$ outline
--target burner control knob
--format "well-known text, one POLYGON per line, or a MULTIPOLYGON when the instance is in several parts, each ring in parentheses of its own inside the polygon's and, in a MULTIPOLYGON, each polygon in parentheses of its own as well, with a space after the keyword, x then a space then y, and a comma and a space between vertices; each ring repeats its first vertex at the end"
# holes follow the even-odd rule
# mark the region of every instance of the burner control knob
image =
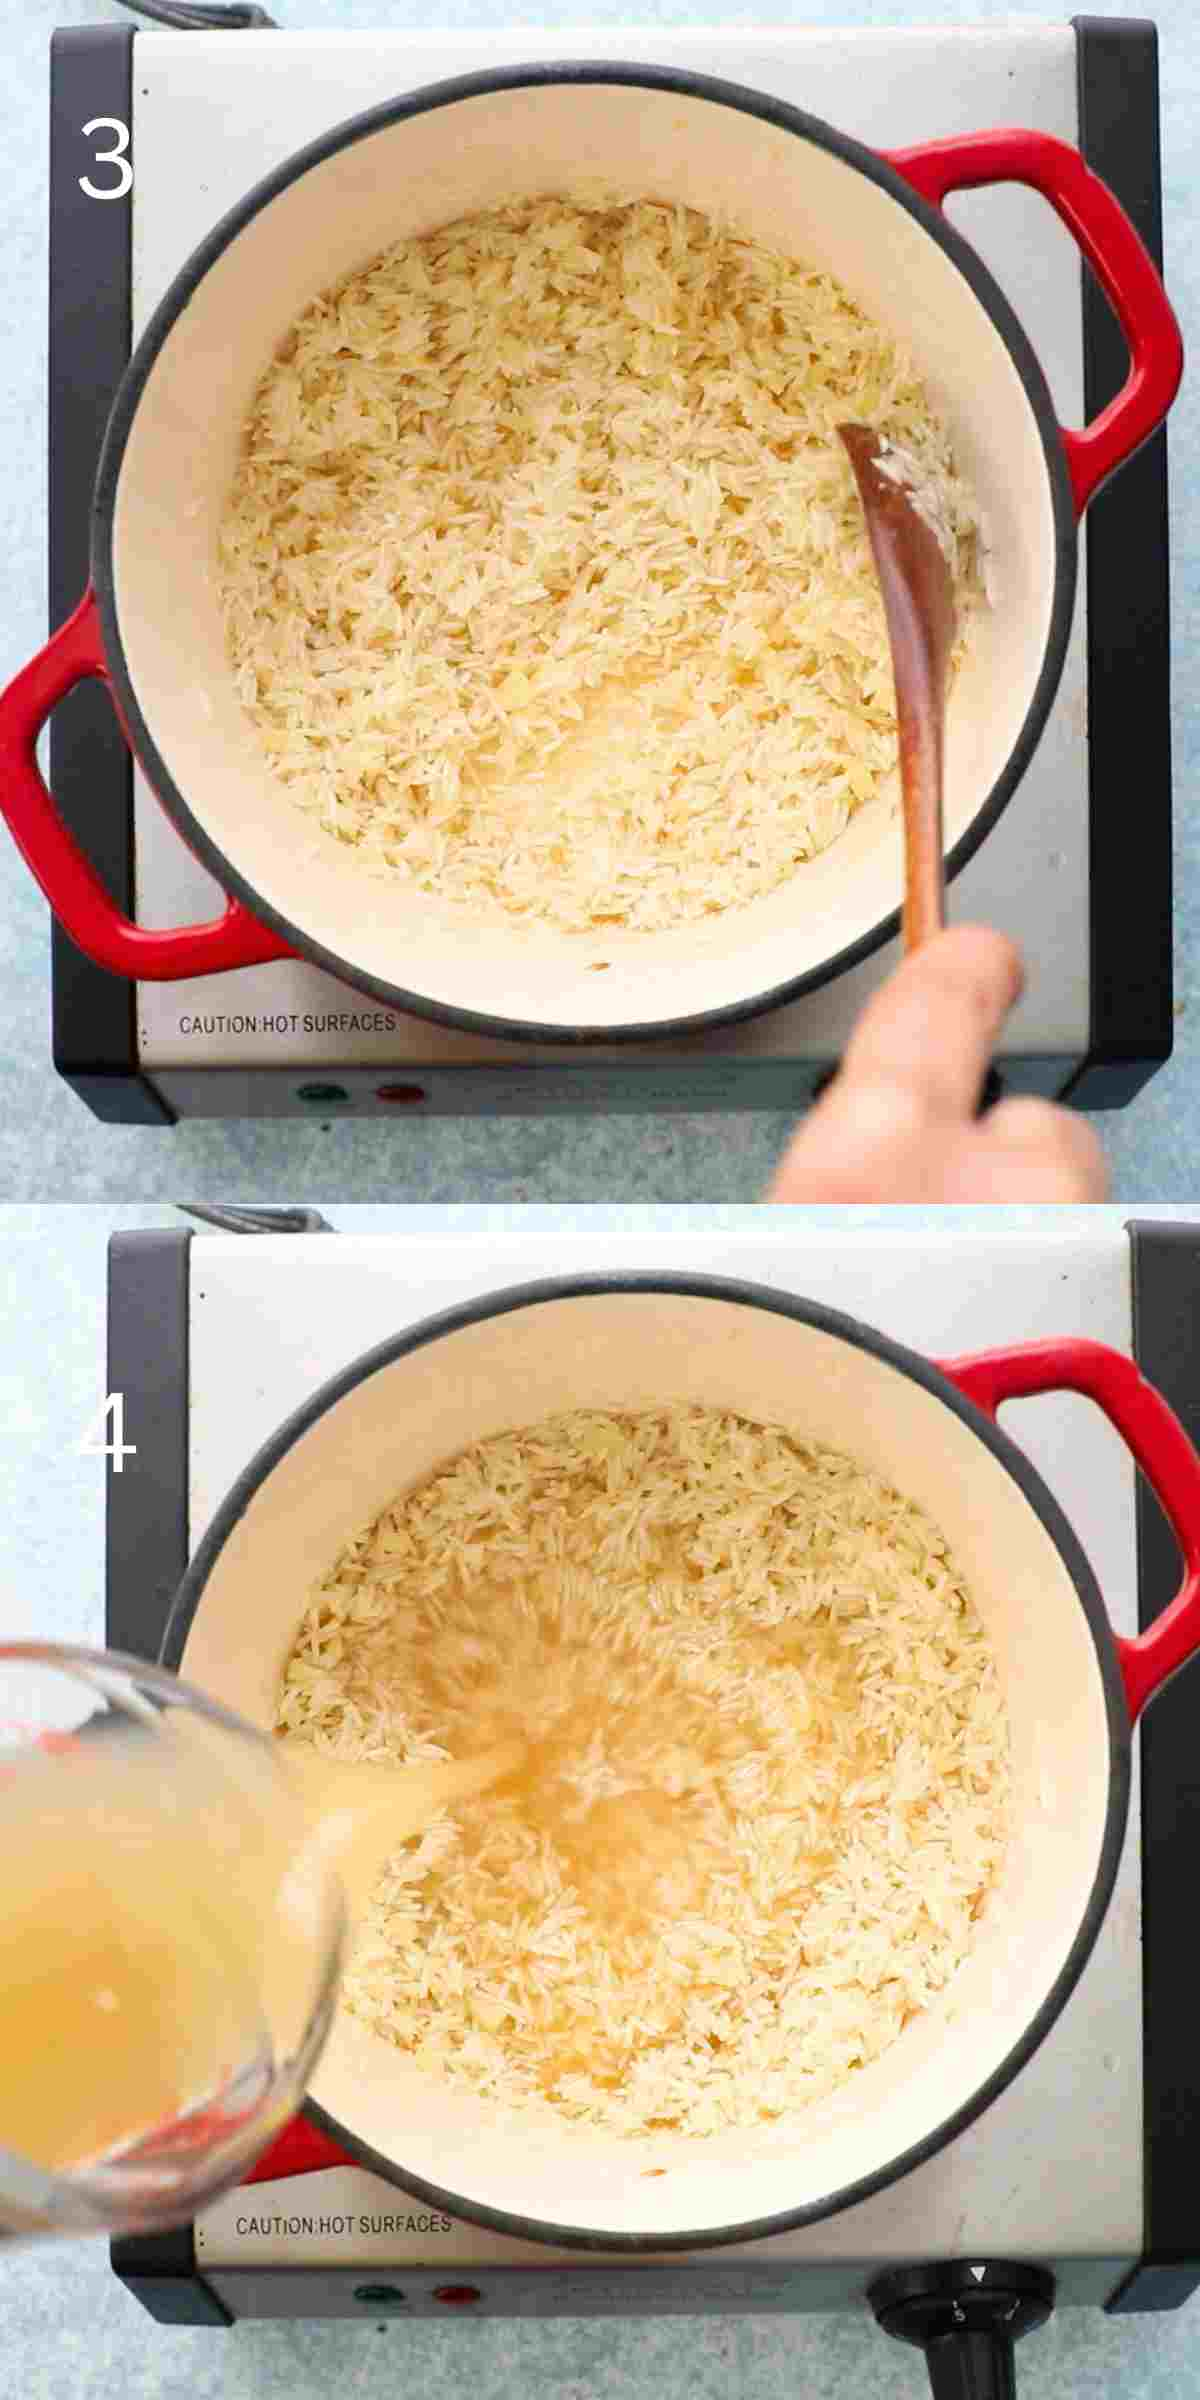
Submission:
POLYGON ((1005 2262, 966 2261, 905 2268, 889 2272, 874 2282, 868 2295, 878 2323, 887 2334, 924 2350, 933 2400, 1016 2400, 1014 2345, 1018 2339, 1045 2322, 1054 2309, 1054 2277, 1042 2268, 1005 2262))

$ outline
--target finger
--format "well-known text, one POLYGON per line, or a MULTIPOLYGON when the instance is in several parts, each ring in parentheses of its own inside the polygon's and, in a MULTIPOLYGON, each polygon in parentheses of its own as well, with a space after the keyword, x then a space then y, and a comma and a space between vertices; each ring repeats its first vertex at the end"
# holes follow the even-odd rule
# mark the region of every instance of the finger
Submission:
POLYGON ((926 1112, 912 1092, 898 1082, 856 1085, 841 1076, 792 1140, 766 1196, 770 1202, 838 1203, 908 1201, 937 1197, 947 1148, 958 1140, 955 1127, 931 1126, 926 1112))
POLYGON ((997 1180, 996 1198, 1089 1203, 1104 1201, 1110 1184, 1105 1153, 1093 1129, 1075 1113, 1034 1097, 1015 1097, 999 1103, 976 1133, 977 1152, 986 1152, 988 1169, 997 1180))
POLYGON ((942 1121, 973 1114, 1000 1030, 1023 985, 1023 970, 1019 952, 1007 937, 989 928, 969 926, 947 930, 905 960, 865 1009, 849 1045, 836 1087, 839 1096, 875 1085, 900 1085, 908 1092, 925 1119, 942 1121))
POLYGON ((766 1198, 773 1203, 1087 1203, 1106 1198, 1107 1169, 1102 1148, 1090 1127, 1069 1112, 1039 1099, 1016 1098, 1000 1103, 984 1124, 932 1125, 919 1114, 910 1094, 898 1085, 831 1093, 791 1144, 766 1198))

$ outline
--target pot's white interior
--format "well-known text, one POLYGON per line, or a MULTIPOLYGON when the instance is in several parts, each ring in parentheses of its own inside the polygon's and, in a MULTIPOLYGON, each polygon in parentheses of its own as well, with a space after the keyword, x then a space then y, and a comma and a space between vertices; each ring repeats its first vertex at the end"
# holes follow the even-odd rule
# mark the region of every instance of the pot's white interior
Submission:
POLYGON ((189 1631, 181 1672, 261 1724, 272 1721, 279 1675, 310 1586, 348 1536, 394 1496, 472 1440, 577 1404, 639 1407, 678 1397, 724 1405, 846 1448, 926 1506, 948 1535, 995 1643, 1008 1696, 1015 1768, 1015 1828, 1006 1870, 980 1924, 975 1949, 944 1998, 838 2096, 789 2124, 700 2142, 663 2137, 623 2143, 565 2126, 548 2133, 426 2079, 362 2026, 341 2015, 313 2082, 314 2097, 353 2134, 412 2175, 477 2205, 551 2223, 621 2233, 698 2235, 823 2202, 926 2138, 1003 2063, 1054 1984, 1082 1921, 1100 1857, 1109 1790, 1109 1744, 1100 1671, 1084 1613, 1058 1551, 1016 1481, 957 1415, 905 1374, 845 1340, 763 1308, 723 1299, 638 1292, 541 1301, 454 1332, 370 1375, 320 1417, 263 1482, 216 1558, 189 1631))
POLYGON ((841 840, 779 892, 703 926, 654 935, 572 937, 522 927, 486 929, 450 907, 380 885, 304 819, 264 767, 228 667, 214 581, 215 534, 252 391, 285 330, 312 297, 394 240, 531 192, 599 187, 685 201, 788 253, 828 265, 876 317, 904 333, 948 418, 990 531, 995 606, 980 619, 949 710, 946 837, 953 843, 984 805, 1014 746, 1046 651, 1054 584, 1055 538, 1047 470, 1032 410, 1006 347, 958 269, 904 209, 863 175, 812 143, 727 105, 641 87, 564 84, 495 93, 447 104, 353 143, 293 183, 254 218, 207 272, 158 355, 136 413, 120 475, 114 526, 115 591, 122 638, 144 717, 173 781, 204 830, 260 896, 346 967, 442 1004, 565 1029, 665 1021, 737 1003, 823 966, 898 907, 903 882, 898 824, 889 798, 860 813, 841 840))

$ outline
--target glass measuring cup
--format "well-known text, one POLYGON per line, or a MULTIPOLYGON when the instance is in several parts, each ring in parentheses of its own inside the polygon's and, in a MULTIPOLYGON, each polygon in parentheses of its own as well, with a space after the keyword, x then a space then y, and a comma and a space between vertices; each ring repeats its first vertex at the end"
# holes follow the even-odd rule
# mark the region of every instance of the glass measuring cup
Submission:
POLYGON ((0 1645, 0 2240, 30 2233, 151 2230, 182 2221, 238 2179, 298 2105, 332 2017, 343 1957, 346 1917, 339 1878, 310 1831, 271 1739, 170 1675, 119 1655, 36 1644, 0 1645))

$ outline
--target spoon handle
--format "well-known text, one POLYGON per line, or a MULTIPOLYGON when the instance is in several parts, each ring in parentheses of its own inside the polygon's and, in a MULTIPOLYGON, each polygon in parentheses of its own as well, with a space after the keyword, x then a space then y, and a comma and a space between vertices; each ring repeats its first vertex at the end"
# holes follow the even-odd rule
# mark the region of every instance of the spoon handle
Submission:
MULTIPOLYGON (((898 687, 897 708, 903 825, 906 859, 905 891, 902 915, 903 947, 909 954, 942 930, 946 922, 943 813, 943 694, 931 694, 928 703, 914 707, 911 689, 898 687)), ((914 661, 910 671, 918 673, 924 661, 914 661)))
POLYGON ((857 483, 883 603, 893 661, 905 855, 905 891, 902 917, 903 947, 909 953, 941 931, 945 922, 944 825, 943 821, 944 721, 948 670, 956 636, 956 614, 952 576, 936 533, 914 505, 911 491, 894 473, 895 457, 883 464, 889 447, 871 426, 849 423, 838 428, 857 483))

